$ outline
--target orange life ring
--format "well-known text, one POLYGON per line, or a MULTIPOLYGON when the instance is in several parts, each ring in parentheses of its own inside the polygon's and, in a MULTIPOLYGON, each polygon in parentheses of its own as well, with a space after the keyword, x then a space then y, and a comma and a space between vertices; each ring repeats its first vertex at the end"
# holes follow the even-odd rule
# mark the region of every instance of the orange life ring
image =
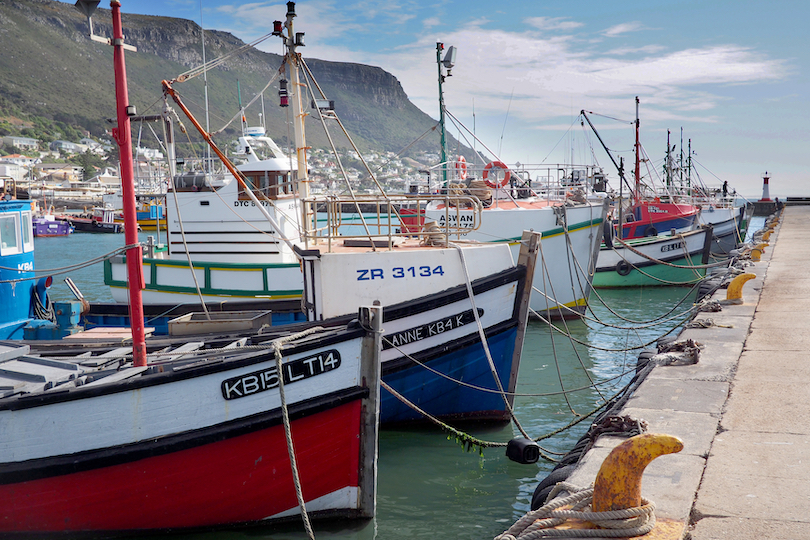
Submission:
POLYGON ((483 173, 483 178, 487 186, 494 188, 503 187, 507 185, 511 177, 511 173, 507 166, 503 162, 497 161, 489 162, 484 168, 483 173), (490 171, 492 168, 502 170, 505 172, 503 180, 493 182, 488 179, 490 171))
POLYGON ((455 167, 459 180, 466 180, 467 176, 467 166, 466 159, 462 156, 458 156, 458 160, 455 163, 455 167))

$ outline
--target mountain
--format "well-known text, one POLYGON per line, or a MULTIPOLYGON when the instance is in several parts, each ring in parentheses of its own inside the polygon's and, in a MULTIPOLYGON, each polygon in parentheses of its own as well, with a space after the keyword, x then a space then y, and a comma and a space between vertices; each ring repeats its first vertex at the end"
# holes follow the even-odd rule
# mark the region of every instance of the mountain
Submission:
MULTIPOLYGON (((71 4, 47 0, 0 0, 0 135, 19 131, 27 126, 29 135, 41 132, 43 123, 54 122, 62 126, 78 126, 98 137, 114 126, 105 119, 115 118, 112 47, 89 39, 86 19, 71 4)), ((437 123, 410 102, 396 77, 375 66, 306 59, 308 66, 328 98, 335 101, 335 110, 361 151, 401 151, 437 123)), ((137 52, 126 52, 130 104, 135 105, 139 115, 158 114, 162 107, 161 83, 202 64, 201 29, 197 23, 183 19, 122 13, 125 42, 138 48, 137 52)), ((259 94, 279 68, 282 57, 251 48, 207 72, 210 127, 215 133, 239 112, 240 94, 243 105, 259 94)), ((267 133, 282 145, 293 138, 286 122, 292 108, 279 108, 276 82, 263 95, 267 133)), ((203 76, 173 85, 201 123, 205 124, 203 76)), ((206 60, 216 59, 245 45, 230 33, 205 29, 206 60)), ((108 37, 112 35, 110 10, 99 7, 93 16, 94 34, 108 37)), ((318 120, 311 115, 307 122, 307 142, 314 147, 326 147, 328 142, 318 120)), ((160 126, 133 124, 133 139, 141 138, 141 146, 158 147, 151 130, 159 134, 160 126)), ((414 145, 409 151, 439 151, 438 129, 414 145)), ((215 139, 221 146, 230 143, 239 128, 238 120, 215 139)), ((261 100, 247 110, 248 124, 257 126, 262 109, 261 100)), ((345 138, 334 136, 338 129, 329 127, 339 147, 348 147, 345 138)), ((199 149, 199 145, 186 145, 185 154, 199 149)), ((189 129, 193 129, 178 110, 189 129)))

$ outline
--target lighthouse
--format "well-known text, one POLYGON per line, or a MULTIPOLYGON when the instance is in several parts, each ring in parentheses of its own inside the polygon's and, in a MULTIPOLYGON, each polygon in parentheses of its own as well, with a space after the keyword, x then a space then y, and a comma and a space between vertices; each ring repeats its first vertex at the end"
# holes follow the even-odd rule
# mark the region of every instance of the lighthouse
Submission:
POLYGON ((762 202, 767 202, 771 201, 769 194, 769 173, 766 171, 763 176, 763 185, 762 196, 760 200, 762 202))

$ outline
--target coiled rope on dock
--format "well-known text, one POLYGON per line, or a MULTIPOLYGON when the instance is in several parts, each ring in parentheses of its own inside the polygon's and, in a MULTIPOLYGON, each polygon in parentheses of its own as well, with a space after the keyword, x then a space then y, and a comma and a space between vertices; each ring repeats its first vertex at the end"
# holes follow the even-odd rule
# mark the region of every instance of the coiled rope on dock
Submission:
POLYGON ((622 538, 639 536, 649 533, 655 526, 655 503, 643 497, 641 506, 632 508, 601 512, 590 511, 593 499, 593 488, 582 488, 563 482, 556 485, 549 495, 546 504, 539 509, 528 512, 502 534, 496 536, 494 540, 530 540, 553 537, 564 538, 622 538), (559 529, 553 528, 568 522, 578 522, 582 528, 570 529, 559 529), (554 499, 561 491, 572 493, 565 497, 554 499))

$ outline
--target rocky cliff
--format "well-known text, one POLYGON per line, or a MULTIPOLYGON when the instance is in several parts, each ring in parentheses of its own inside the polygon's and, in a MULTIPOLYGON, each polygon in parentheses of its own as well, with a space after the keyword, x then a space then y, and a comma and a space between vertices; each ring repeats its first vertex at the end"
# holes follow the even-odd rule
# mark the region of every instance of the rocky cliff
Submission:
MULTIPOLYGON (((81 126, 98 136, 111 125, 104 120, 115 116, 111 47, 88 40, 86 19, 70 4, 48 0, 0 1, 0 108, 37 116, 42 116, 81 126)), ((315 77, 330 99, 335 99, 338 114, 361 149, 399 151, 426 131, 435 121, 412 104, 395 77, 378 67, 313 60, 307 61, 315 77)), ((139 48, 137 53, 127 53, 128 83, 131 103, 136 105, 139 114, 157 114, 162 104, 161 79, 170 79, 202 63, 200 27, 193 21, 164 17, 134 15, 123 12, 123 22, 126 42, 139 48)), ((209 110, 212 130, 217 130, 238 113, 240 97, 245 104, 261 91, 280 66, 281 56, 251 49, 208 72, 209 110)), ((268 132, 282 143, 287 139, 286 109, 277 108, 277 88, 274 84, 264 95, 268 132)), ((211 60, 243 46, 243 42, 229 33, 213 30, 205 30, 206 59, 211 60)), ((199 116, 203 117, 204 92, 202 77, 175 86, 199 116)), ((111 36, 110 10, 99 7, 93 17, 95 34, 111 36)), ((326 139, 314 122, 307 135, 312 146, 325 146, 326 139)), ((427 137, 412 150, 436 150, 438 137, 427 137)), ((257 123, 261 107, 257 103, 248 113, 250 123, 257 123)), ((235 132, 232 128, 222 135, 230 140, 235 132)))

